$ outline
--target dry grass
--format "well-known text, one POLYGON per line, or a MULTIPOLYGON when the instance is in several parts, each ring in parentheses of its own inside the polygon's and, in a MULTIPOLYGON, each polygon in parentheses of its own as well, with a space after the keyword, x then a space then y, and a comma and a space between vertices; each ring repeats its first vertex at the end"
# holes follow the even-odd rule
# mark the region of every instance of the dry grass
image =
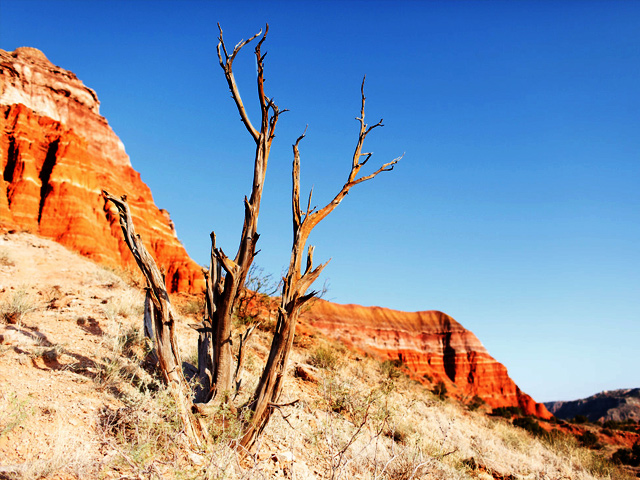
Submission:
POLYGON ((20 324, 26 314, 36 309, 36 302, 24 289, 20 289, 11 294, 0 303, 0 320, 2 323, 13 324, 20 324))
POLYGON ((5 248, 0 248, 0 266, 11 267, 15 266, 15 261, 11 253, 5 248))
MULTIPOLYGON (((65 410, 50 416, 58 423, 46 427, 54 433, 46 449, 42 441, 25 454, 8 478, 195 479, 261 479, 294 478, 300 480, 325 479, 399 480, 422 479, 444 480, 505 478, 546 480, 559 479, 581 480, 626 478, 623 474, 569 437, 555 437, 548 441, 538 439, 504 419, 490 417, 447 400, 443 401, 402 374, 401 367, 391 362, 381 363, 314 335, 294 343, 289 365, 311 362, 319 367, 317 384, 294 377, 290 368, 286 373, 284 394, 278 401, 289 406, 277 408, 252 455, 243 456, 232 447, 240 432, 236 415, 228 408, 221 408, 202 420, 211 435, 201 452, 188 449, 171 397, 156 375, 143 368, 150 347, 141 334, 144 295, 113 278, 111 273, 100 270, 95 276, 83 275, 83 288, 69 285, 52 290, 51 299, 63 296, 62 291, 79 292, 100 285, 92 304, 95 311, 81 311, 79 294, 70 311, 64 315, 43 308, 39 323, 52 342, 28 347, 32 355, 20 354, 24 362, 11 364, 26 377, 38 374, 49 383, 72 378, 78 396, 87 395, 96 405, 85 417, 75 412, 79 427, 73 430, 65 410), (84 329, 76 341, 90 347, 72 358, 75 349, 67 341, 54 338, 47 330, 46 320, 59 326, 78 327, 77 319, 92 316, 99 320, 100 329, 84 329)), ((31 390, 19 397, 0 390, 0 443, 12 437, 17 443, 32 437, 16 435, 23 430, 41 431, 44 417, 32 414, 46 399, 46 389, 33 382, 31 390)), ((266 331, 257 331, 248 350, 242 381, 244 386, 235 402, 241 407, 250 397, 268 355, 271 335, 266 331)), ((182 328, 181 345, 193 353, 194 343, 186 341, 187 328, 182 328)), ((20 310, 26 313, 36 305, 31 298, 20 310)), ((5 296, 1 307, 14 301, 15 294, 5 296)))
POLYGON ((104 313, 108 320, 114 321, 121 317, 125 318, 134 317, 142 317, 144 313, 144 297, 142 293, 133 289, 124 289, 118 290, 117 294, 109 298, 104 308, 104 313))

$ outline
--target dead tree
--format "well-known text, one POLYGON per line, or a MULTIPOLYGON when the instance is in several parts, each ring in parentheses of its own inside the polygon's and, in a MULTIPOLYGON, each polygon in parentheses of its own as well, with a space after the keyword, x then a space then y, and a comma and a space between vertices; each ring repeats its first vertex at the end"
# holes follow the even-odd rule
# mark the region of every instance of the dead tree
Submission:
MULTIPOLYGON (((203 322, 195 327, 199 331, 198 350, 198 384, 193 402, 181 369, 181 361, 173 329, 175 318, 161 273, 135 233, 125 196, 119 199, 104 191, 104 196, 118 208, 125 239, 148 283, 147 296, 147 311, 153 314, 154 337, 159 369, 174 395, 186 432, 196 445, 205 434, 200 424, 191 414, 192 410, 207 411, 203 405, 215 398, 225 402, 230 401, 234 388, 237 394, 242 362, 252 328, 240 337, 235 361, 232 337, 232 319, 242 295, 250 268, 256 255, 257 225, 269 154, 279 116, 282 112, 264 92, 264 58, 261 49, 269 27, 247 40, 239 42, 230 53, 223 39, 222 30, 218 24, 220 34, 217 48, 218 58, 243 124, 256 144, 251 195, 245 198, 245 213, 238 251, 232 260, 217 246, 215 233, 211 233, 210 267, 206 275, 206 304, 203 322), (257 89, 261 115, 259 130, 253 126, 245 109, 232 69, 234 60, 241 49, 262 34, 254 50, 257 64, 257 89)), ((311 192, 304 213, 300 205, 300 158, 299 145, 305 134, 300 135, 293 146, 292 188, 293 242, 289 267, 283 279, 282 295, 278 309, 276 328, 268 359, 254 394, 244 408, 238 410, 244 428, 239 444, 249 450, 267 424, 273 409, 282 406, 277 403, 283 388, 283 379, 301 307, 316 295, 315 291, 308 292, 328 262, 313 268, 313 246, 308 247, 304 272, 302 266, 306 243, 313 228, 336 208, 354 186, 393 168, 400 158, 388 162, 369 175, 357 176, 373 154, 363 151, 364 140, 372 130, 382 125, 382 120, 370 127, 365 122, 364 78, 361 88, 361 109, 359 118, 359 133, 347 180, 333 199, 321 209, 311 208, 311 192)), ((145 332, 150 329, 148 317, 145 321, 145 332)))
POLYGON ((365 122, 364 78, 361 87, 361 108, 360 117, 356 118, 361 125, 348 179, 331 202, 319 210, 311 207, 312 190, 310 193, 304 214, 300 205, 300 158, 299 145, 306 132, 297 139, 293 147, 292 184, 293 242, 288 270, 283 280, 283 286, 276 327, 268 359, 252 400, 248 406, 251 414, 240 443, 246 448, 251 448, 259 435, 266 426, 273 409, 278 407, 277 403, 282 392, 284 375, 289 354, 291 350, 295 333, 295 329, 301 307, 316 295, 315 291, 307 292, 326 266, 328 261, 313 268, 313 246, 308 247, 304 272, 302 268, 305 247, 309 236, 315 226, 330 214, 341 202, 353 186, 373 178, 383 171, 391 171, 400 158, 395 159, 382 165, 379 169, 369 175, 358 177, 359 172, 371 157, 372 153, 362 153, 364 141, 369 133, 376 127, 382 126, 382 120, 372 126, 368 126, 365 122))
POLYGON ((118 210, 120 224, 127 244, 139 268, 146 279, 147 283, 145 306, 145 318, 144 322, 145 334, 150 334, 153 329, 155 351, 158 361, 158 366, 164 381, 168 385, 179 412, 183 425, 184 431, 193 446, 199 447, 204 434, 201 424, 192 414, 191 390, 183 375, 182 364, 174 329, 176 316, 173 311, 167 290, 165 280, 152 256, 148 252, 135 230, 129 207, 125 196, 118 198, 103 190, 104 197, 115 205, 118 210))
POLYGON ((245 215, 238 250, 234 259, 228 258, 222 250, 217 247, 215 233, 211 234, 212 243, 210 268, 206 278, 206 313, 200 333, 198 353, 200 388, 197 395, 197 402, 207 402, 220 393, 225 399, 237 384, 234 372, 239 372, 240 368, 233 368, 234 362, 232 346, 232 320, 238 297, 242 290, 256 253, 256 244, 259 237, 257 225, 268 159, 278 119, 281 112, 271 98, 267 97, 264 90, 264 56, 261 52, 261 48, 268 32, 268 24, 254 51, 258 69, 257 76, 257 88, 261 114, 259 129, 255 128, 248 116, 236 83, 232 67, 236 56, 243 47, 262 34, 262 30, 248 40, 239 42, 230 54, 225 44, 220 26, 218 25, 220 33, 217 49, 218 58, 242 121, 256 145, 254 163, 254 171, 251 195, 245 198, 245 215))

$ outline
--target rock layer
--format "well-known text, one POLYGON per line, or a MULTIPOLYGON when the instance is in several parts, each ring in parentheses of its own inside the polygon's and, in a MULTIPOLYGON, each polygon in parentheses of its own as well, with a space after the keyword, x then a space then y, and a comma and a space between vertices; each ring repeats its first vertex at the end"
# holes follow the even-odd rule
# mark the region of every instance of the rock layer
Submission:
POLYGON ((448 315, 438 311, 404 312, 378 307, 364 307, 356 305, 341 305, 318 300, 302 319, 324 333, 364 351, 385 359, 401 361, 415 378, 426 384, 433 384, 442 381, 453 396, 469 400, 477 394, 491 408, 510 406, 520 406, 526 413, 545 418, 552 417, 544 405, 537 403, 528 395, 522 392, 508 375, 506 368, 490 356, 476 336, 448 315))
POLYGON ((3 173, 0 183, 0 225, 5 228, 15 228, 30 231, 55 240, 102 264, 134 269, 135 262, 123 239, 115 208, 107 204, 101 194, 102 188, 118 195, 127 194, 137 230, 165 273, 170 291, 197 292, 203 289, 202 270, 188 255, 178 239, 168 213, 154 204, 151 192, 131 165, 122 143, 99 112, 99 101, 94 91, 87 87, 72 73, 54 65, 37 49, 23 47, 11 52, 0 51, 0 167, 3 173))

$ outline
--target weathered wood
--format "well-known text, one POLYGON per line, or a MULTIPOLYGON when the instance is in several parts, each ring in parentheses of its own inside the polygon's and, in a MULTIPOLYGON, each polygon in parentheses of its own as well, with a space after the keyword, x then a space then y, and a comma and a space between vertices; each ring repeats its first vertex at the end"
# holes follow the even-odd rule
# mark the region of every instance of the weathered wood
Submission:
POLYGON ((208 316, 205 320, 205 328, 200 337, 199 348, 199 373, 201 388, 198 392, 198 401, 206 402, 220 395, 221 401, 226 401, 233 390, 238 370, 234 368, 232 329, 232 320, 240 293, 244 287, 249 270, 256 254, 256 244, 258 240, 257 226, 270 149, 278 119, 281 112, 273 100, 267 97, 264 91, 264 56, 261 52, 261 48, 268 32, 268 24, 263 35, 262 30, 248 40, 239 42, 230 54, 225 44, 220 26, 218 25, 220 32, 217 50, 220 65, 224 72, 231 93, 243 123, 256 144, 252 190, 249 198, 245 197, 245 215, 237 253, 232 261, 215 243, 215 235, 212 233, 212 251, 207 292, 208 316), (255 55, 258 68, 257 79, 258 100, 260 105, 261 117, 259 130, 254 127, 247 113, 234 77, 232 66, 236 56, 242 48, 262 34, 255 48, 255 55), (221 269, 226 273, 222 279, 221 269))
POLYGON ((148 316, 146 315, 145 322, 153 320, 154 344, 160 370, 164 381, 168 386, 179 412, 185 433, 193 446, 200 447, 202 438, 205 434, 199 422, 191 413, 192 405, 190 390, 182 372, 182 364, 175 334, 175 318, 163 276, 154 260, 145 247, 140 238, 136 233, 126 196, 118 198, 103 190, 103 196, 118 208, 120 224, 127 244, 147 282, 147 300, 150 305, 148 316))
POLYGON ((341 202, 353 186, 373 178, 384 171, 391 171, 401 157, 384 164, 371 174, 358 177, 358 173, 371 157, 372 153, 363 153, 362 148, 367 135, 375 128, 382 125, 382 120, 370 127, 364 122, 365 111, 364 78, 361 88, 361 98, 360 127, 357 144, 352 160, 352 166, 346 182, 331 202, 319 210, 311 207, 311 192, 308 199, 306 211, 303 215, 300 205, 300 158, 299 145, 306 132, 299 137, 293 146, 292 191, 293 242, 289 268, 284 281, 276 328, 268 359, 252 399, 247 408, 251 411, 250 420, 246 422, 244 434, 240 441, 241 446, 250 450, 268 423, 273 407, 278 401, 283 389, 283 381, 288 359, 292 346, 300 310, 305 303, 315 296, 316 292, 306 293, 328 263, 313 267, 313 246, 308 246, 305 270, 302 271, 303 253, 309 236, 314 227, 331 213, 341 202))

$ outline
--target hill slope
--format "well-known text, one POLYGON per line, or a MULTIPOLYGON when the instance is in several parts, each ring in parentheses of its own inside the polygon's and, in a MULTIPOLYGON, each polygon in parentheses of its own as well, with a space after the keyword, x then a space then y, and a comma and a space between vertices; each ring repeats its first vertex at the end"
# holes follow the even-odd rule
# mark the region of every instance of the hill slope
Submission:
MULTIPOLYGON (((285 383, 283 403, 298 402, 276 410, 253 457, 243 459, 228 446, 236 431, 223 410, 207 420, 213 439, 202 452, 189 451, 175 422, 169 397, 155 376, 140 368, 146 347, 138 332, 142 322, 142 293, 109 271, 48 240, 28 234, 0 235, 0 478, 191 478, 402 479, 417 478, 447 480, 471 478, 490 479, 568 478, 573 479, 624 478, 584 449, 565 439, 548 446, 505 420, 466 410, 452 401, 440 401, 421 386, 375 360, 331 342, 312 332, 297 337, 285 383), (312 376, 294 376, 299 365, 312 376), (325 365, 315 369, 308 364, 325 365)), ((252 391, 268 352, 269 332, 259 330, 247 356, 242 399, 252 391)), ((180 344, 186 359, 193 358, 195 334, 184 324, 195 319, 186 314, 178 326, 180 344)), ((174 302, 190 304, 182 297, 174 297, 174 302)))

